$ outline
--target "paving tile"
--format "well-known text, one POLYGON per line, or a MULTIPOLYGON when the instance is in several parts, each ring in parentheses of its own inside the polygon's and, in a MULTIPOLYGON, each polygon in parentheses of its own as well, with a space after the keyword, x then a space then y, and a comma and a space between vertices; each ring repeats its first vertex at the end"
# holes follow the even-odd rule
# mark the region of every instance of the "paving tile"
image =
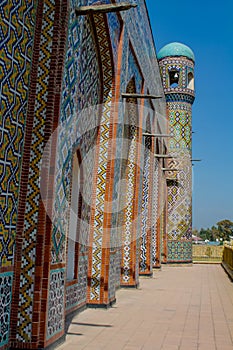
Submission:
POLYGON ((206 342, 208 343, 199 343, 198 346, 198 350, 215 350, 217 349, 215 343, 210 343, 206 342))
POLYGON ((161 350, 179 350, 179 346, 174 345, 170 345, 164 344, 166 345, 162 346, 161 350))
POLYGON ((233 350, 233 284, 229 280, 220 265, 197 265, 190 267, 177 267, 163 266, 161 271, 155 271, 153 279, 140 279, 140 290, 128 290, 122 289, 117 292, 117 303, 110 310, 88 309, 74 317, 68 331, 67 340, 58 350, 128 350, 134 349, 153 350, 233 350))

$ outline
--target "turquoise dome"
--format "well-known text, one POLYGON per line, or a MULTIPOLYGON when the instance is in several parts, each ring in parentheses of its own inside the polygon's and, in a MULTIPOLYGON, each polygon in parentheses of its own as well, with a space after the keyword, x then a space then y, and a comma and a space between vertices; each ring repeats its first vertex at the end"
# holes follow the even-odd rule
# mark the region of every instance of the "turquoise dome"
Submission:
POLYGON ((193 51, 187 46, 181 43, 176 42, 168 44, 161 49, 158 53, 157 56, 158 59, 161 59, 166 57, 177 56, 184 56, 194 61, 195 61, 195 57, 193 51))

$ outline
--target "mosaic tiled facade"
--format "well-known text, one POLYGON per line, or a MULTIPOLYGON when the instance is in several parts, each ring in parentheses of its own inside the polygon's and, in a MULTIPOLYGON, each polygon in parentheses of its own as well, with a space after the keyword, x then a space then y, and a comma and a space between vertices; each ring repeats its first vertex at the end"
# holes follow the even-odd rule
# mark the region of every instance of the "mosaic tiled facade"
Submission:
MULTIPOLYGON (((158 139, 143 136, 144 132, 167 133, 166 108, 169 114, 170 132, 173 136, 167 144, 170 153, 177 154, 178 149, 191 153, 191 116, 193 63, 184 56, 178 63, 172 59, 165 66, 165 86, 168 82, 169 70, 177 69, 183 85, 189 76, 188 86, 170 92, 161 84, 160 69, 157 59, 147 11, 144 0, 135 0, 138 6, 127 11, 106 14, 100 13, 78 16, 75 11, 77 6, 111 4, 111 0, 42 0, 37 2, 20 0, 0 3, 3 78, 0 85, 2 112, 0 122, 2 146, 0 150, 1 188, 0 212, 0 349, 18 348, 43 349, 61 340, 65 333, 65 318, 85 306, 109 306, 115 301, 117 287, 136 287, 139 282, 139 273, 151 275, 153 266, 158 266, 162 260, 160 249, 168 252, 168 261, 187 261, 191 253, 188 227, 191 221, 191 202, 182 201, 183 192, 190 190, 191 174, 184 164, 180 173, 179 186, 170 182, 168 205, 169 218, 165 217, 167 208, 164 202, 165 184, 162 171, 162 161, 154 157, 154 152, 164 152, 158 149, 158 139), (162 96, 156 100, 140 98, 122 98, 122 92, 162 96), (166 219, 169 227, 176 225, 166 237, 166 219), (174 213, 174 202, 178 205, 174 213)), ((170 166, 177 165, 171 160, 170 166)))

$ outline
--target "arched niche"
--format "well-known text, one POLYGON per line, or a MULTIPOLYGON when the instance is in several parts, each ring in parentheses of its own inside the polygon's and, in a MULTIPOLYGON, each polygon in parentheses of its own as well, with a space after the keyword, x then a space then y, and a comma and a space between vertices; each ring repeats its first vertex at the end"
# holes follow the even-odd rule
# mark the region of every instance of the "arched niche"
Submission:
POLYGON ((169 71, 169 87, 171 88, 175 88, 179 86, 180 72, 178 69, 173 69, 169 71))
POLYGON ((194 76, 192 72, 189 72, 188 75, 188 83, 187 88, 193 90, 194 90, 194 76))

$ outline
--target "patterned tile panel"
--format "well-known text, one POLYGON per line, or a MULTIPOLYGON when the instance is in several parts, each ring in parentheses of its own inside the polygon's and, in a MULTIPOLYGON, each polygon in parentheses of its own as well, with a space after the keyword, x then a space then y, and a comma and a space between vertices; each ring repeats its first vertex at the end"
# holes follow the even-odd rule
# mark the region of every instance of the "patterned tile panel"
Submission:
MULTIPOLYGON (((167 224, 166 220, 167 218, 167 214, 165 204, 162 209, 161 207, 160 223, 161 237, 160 247, 161 251, 161 261, 164 263, 167 255, 166 251, 167 249, 167 242, 166 244, 167 238, 167 228, 166 224, 167 224)), ((163 191, 162 196, 162 197, 165 202, 165 191, 163 191)))
POLYGON ((87 247, 87 245, 86 244, 83 248, 84 254, 80 248, 80 255, 78 265, 78 303, 79 305, 85 302, 86 302, 87 294, 87 276, 88 260, 88 256, 86 251, 87 247))
POLYGON ((157 234, 159 234, 157 231, 157 220, 158 220, 161 213, 159 211, 159 169, 159 163, 158 158, 155 158, 154 165, 153 183, 152 206, 152 257, 152 261, 153 267, 156 263, 156 259, 157 253, 160 249, 161 248, 157 246, 157 234))
MULTIPOLYGON (((158 65, 156 57, 151 29, 147 11, 144 0, 136 0, 137 5, 138 4, 137 8, 133 9, 129 11, 122 12, 122 16, 125 23, 125 28, 131 41, 133 47, 140 67, 142 71, 142 74, 149 89, 150 93, 162 93, 161 79, 158 65)), ((165 106, 164 101, 157 101, 152 103, 156 108, 156 110, 162 114, 165 113, 165 106)), ((121 0, 117 0, 116 2, 121 2, 121 0)))
POLYGON ((170 163, 169 167, 174 167, 180 169, 179 173, 168 174, 170 178, 174 178, 174 181, 168 181, 168 239, 190 239, 191 235, 192 211, 192 178, 191 155, 191 105, 184 103, 168 103, 169 118, 170 132, 173 137, 169 141, 169 153, 179 158, 174 158, 170 163))
MULTIPOLYGON (((125 168, 122 159, 123 150, 124 146, 123 134, 124 126, 124 107, 123 103, 120 103, 118 113, 117 136, 117 142, 115 166, 114 176, 113 195, 113 201, 117 204, 114 208, 114 212, 112 216, 112 228, 111 237, 112 247, 118 247, 116 255, 117 255, 116 264, 116 287, 120 287, 121 269, 121 261, 122 257, 121 244, 121 240, 123 220, 123 212, 124 204, 125 204, 122 186, 122 169, 125 168)), ((128 62, 128 51, 129 51, 127 34, 125 30, 124 34, 123 47, 122 57, 123 56, 121 73, 121 91, 124 92, 126 91, 127 80, 128 62)))
POLYGON ((134 126, 130 126, 130 136, 131 140, 129 148, 129 155, 126 173, 126 178, 127 184, 126 195, 125 216, 124 221, 125 225, 125 229, 123 237, 123 282, 128 283, 131 277, 130 273, 132 260, 131 262, 131 248, 133 237, 132 232, 133 234, 133 220, 134 200, 135 178, 135 170, 136 156, 137 146, 136 142, 137 138, 137 128, 134 126))
MULTIPOLYGON (((128 60, 129 52, 128 33, 126 28, 124 26, 124 34, 123 43, 122 54, 123 58, 121 68, 121 83, 120 81, 121 87, 121 92, 126 92, 126 90, 128 82, 128 70, 129 58, 128 60)), ((120 110, 119 116, 118 116, 120 123, 124 124, 124 114, 123 110, 120 110)))
POLYGON ((150 228, 148 224, 149 218, 149 201, 150 203, 149 194, 149 189, 152 184, 150 182, 151 162, 151 138, 147 137, 145 139, 145 151, 144 158, 143 181, 143 185, 142 192, 143 190, 142 201, 142 224, 141 228, 142 234, 141 232, 140 263, 140 272, 145 272, 148 268, 147 264, 148 260, 148 254, 150 257, 150 251, 148 251, 148 230, 150 230, 150 228))
POLYGON ((190 241, 168 241, 168 262, 192 262, 192 242, 190 241))
POLYGON ((65 294, 64 285, 64 278, 65 272, 64 268, 59 270, 52 270, 50 273, 50 286, 48 302, 47 328, 47 339, 51 338, 51 337, 60 332, 64 329, 64 306, 65 302, 64 297, 65 299, 64 292, 65 294))
POLYGON ((193 73, 194 65, 192 61, 184 58, 171 57, 160 60, 160 64, 164 90, 166 96, 167 104, 169 131, 172 136, 168 142, 168 153, 175 157, 168 162, 168 167, 174 168, 178 168, 180 172, 167 172, 167 202, 168 222, 167 226, 168 246, 168 261, 186 261, 190 261, 189 241, 191 240, 192 234, 192 166, 191 158, 192 156, 192 106, 195 97, 195 93, 188 84, 188 73, 193 73), (171 84, 170 75, 173 70, 178 71, 178 81, 176 86, 171 84))
MULTIPOLYGON (((139 260, 140 240, 139 238, 141 234, 140 229, 140 220, 138 220, 140 214, 142 198, 142 189, 141 186, 138 192, 138 197, 139 206, 136 213, 134 202, 136 178, 135 179, 137 165, 138 166, 143 169, 143 164, 137 164, 138 132, 139 123, 138 114, 138 108, 135 103, 135 99, 127 100, 128 117, 126 114, 124 123, 128 123, 130 125, 125 125, 126 131, 128 127, 128 139, 129 145, 128 154, 128 158, 125 170, 126 188, 124 191, 125 195, 124 201, 124 225, 122 239, 123 248, 122 251, 122 279, 121 283, 126 284, 130 282, 133 277, 131 273, 131 263, 135 269, 135 282, 138 283, 139 273, 139 260), (132 243, 136 243, 136 251, 132 252, 132 243), (133 217, 135 211, 137 222, 133 217), (135 255, 135 261, 132 261, 132 256, 135 255), (136 238, 136 242, 132 241, 136 238), (135 229, 137 232, 134 233, 135 229)), ((133 51, 129 47, 126 59, 128 60, 127 65, 127 76, 124 74, 127 78, 128 86, 123 87, 123 82, 122 85, 123 91, 132 92, 140 92, 142 88, 142 83, 143 79, 133 51)), ((122 81, 125 82, 125 77, 122 77, 122 81)), ((122 49, 127 53, 126 47, 122 49)), ((140 175, 142 181, 142 171, 140 175)), ((140 180, 139 185, 143 183, 140 180)))
MULTIPOLYGON (((141 92, 142 86, 142 80, 143 80, 138 64, 134 55, 134 54, 131 49, 129 49, 128 62, 128 81, 129 81, 133 78, 134 78, 136 86, 136 90, 139 94, 141 92)), ((140 105, 140 100, 138 102, 140 105)))
POLYGON ((194 73, 194 63, 190 60, 185 58, 171 57, 170 58, 166 58, 161 61, 160 64, 160 70, 161 72, 163 85, 166 96, 171 93, 174 94, 180 94, 178 95, 187 94, 191 96, 192 96, 192 104, 194 97, 194 91, 192 90, 187 86, 188 74, 190 71, 193 75, 194 73), (175 69, 179 74, 179 79, 178 86, 175 88, 170 87, 170 83, 169 72, 175 69))
POLYGON ((18 318, 17 340, 23 342, 30 342, 32 335, 32 319, 33 297, 34 288, 35 268, 36 241, 38 217, 38 212, 40 193, 40 175, 43 146, 44 131, 47 109, 46 105, 48 93, 48 81, 51 59, 53 32, 53 27, 55 11, 55 1, 45 0, 44 4, 41 37, 41 49, 39 55, 38 73, 36 91, 35 115, 32 133, 33 134, 30 155, 30 167, 28 187, 27 192, 26 207, 23 238, 21 271, 20 282, 20 292, 18 318))
MULTIPOLYGON (((137 248, 135 252, 132 251, 132 243, 139 244, 139 238, 135 243, 133 239, 137 238, 134 235, 135 228, 134 213, 135 207, 134 200, 135 193, 137 157, 138 125, 138 109, 134 99, 130 100, 127 100, 125 115, 125 136, 128 140, 128 150, 123 150, 125 154, 128 154, 128 158, 122 169, 122 176, 125 176, 126 187, 122 190, 122 200, 124 204, 123 230, 122 231, 122 270, 121 283, 130 283, 133 277, 131 271, 131 266, 133 263, 135 270, 135 281, 138 282, 138 269, 139 259, 137 248), (132 256, 136 253, 135 261, 132 261, 132 256)), ((129 83, 126 91, 130 93, 136 92, 137 86, 140 92, 141 88, 142 78, 131 51, 131 49, 128 58, 128 75, 131 79, 129 83)))
POLYGON ((115 287, 116 289, 120 287, 121 271, 121 265, 122 253, 121 246, 120 243, 116 251, 115 266, 115 287))
POLYGON ((109 135, 110 121, 110 112, 112 96, 112 79, 113 71, 110 53, 111 51, 106 33, 106 29, 104 19, 102 15, 95 15, 94 19, 96 27, 98 40, 102 62, 103 76, 103 85, 104 89, 103 94, 103 104, 101 118, 101 123, 99 133, 98 171, 97 172, 97 191, 95 207, 94 227, 92 251, 92 272, 90 294, 91 301, 98 301, 100 297, 100 293, 102 256, 103 225, 106 184, 106 178, 108 158, 109 135))
POLYGON ((9 338, 10 318, 11 304, 12 292, 13 274, 11 273, 2 273, 4 274, 0 274, 0 347, 7 344, 9 338))
MULTIPOLYGON (((1 55, 0 59, 1 71, 0 94, 1 113, 0 124, 0 234, 0 266, 12 266, 14 259, 14 244, 16 229, 20 172, 20 165, 23 148, 23 143, 25 119, 27 107, 27 96, 29 84, 30 70, 33 43, 34 27, 35 4, 33 0, 26 1, 21 0, 17 1, 1 1, 0 6, 0 45, 1 55)), ((9 335, 10 313, 12 281, 13 277, 10 273, 0 274, 0 347, 7 344, 9 335)))
POLYGON ((77 283, 66 287, 66 305, 65 307, 67 312, 73 308, 77 306, 78 306, 79 292, 79 284, 77 283))
POLYGON ((67 312, 86 302, 87 296, 87 285, 88 251, 91 207, 93 190, 92 192, 94 165, 94 148, 97 135, 95 113, 91 116, 92 111, 91 106, 97 105, 100 101, 101 84, 99 67, 95 42, 91 24, 86 16, 76 17, 75 13, 76 1, 71 0, 69 20, 67 49, 63 81, 61 112, 61 120, 62 124, 58 139, 58 153, 56 169, 56 196, 53 216, 54 226, 52 238, 51 260, 53 264, 66 261, 66 235, 68 231, 69 205, 70 190, 72 182, 76 180, 71 178, 73 153, 79 148, 81 159, 81 165, 83 178, 81 190, 80 194, 82 198, 78 221, 79 252, 78 257, 78 283, 68 287, 66 291, 66 308, 67 312))
MULTIPOLYGON (((61 120, 62 124, 58 140, 58 149, 59 155, 57 160, 56 181, 56 193, 58 193, 55 199, 54 218, 53 243, 51 253, 52 264, 65 261, 65 239, 68 228, 68 224, 67 220, 61 220, 61 217, 69 218, 69 196, 71 183, 72 161, 72 155, 76 147, 80 149, 82 160, 86 156, 90 149, 94 146, 96 137, 96 121, 92 124, 88 112, 88 107, 93 106, 98 104, 100 100, 100 77, 96 50, 91 26, 87 18, 76 17, 75 12, 76 1, 71 1, 70 17, 69 22, 67 51, 63 83, 62 105, 61 110, 61 120)), ((90 207, 92 192, 92 179, 94 163, 90 154, 85 160, 84 170, 86 181, 84 182, 83 195, 85 199, 83 206, 80 233, 83 237, 88 237, 88 225, 90 217, 90 207)))
POLYGON ((17 214, 18 198, 18 191, 20 171, 20 163, 22 152, 25 120, 27 105, 27 96, 29 81, 33 41, 35 6, 33 0, 26 1, 20 0, 16 2, 1 1, 0 6, 0 10, 1 28, 0 26, 1 68, 0 97, 1 101, 0 140, 1 140, 0 157, 0 262, 0 266, 11 266, 13 263, 13 253, 17 214))
POLYGON ((116 280, 116 272, 117 274, 116 265, 117 261, 116 259, 117 257, 115 251, 114 253, 110 253, 109 271, 109 292, 108 297, 110 302, 111 301, 115 298, 116 280))
MULTIPOLYGON (((86 302, 87 294, 87 278, 88 258, 87 253, 85 254, 82 253, 82 249, 80 249, 80 253, 78 264, 78 281, 77 283, 67 287, 66 290, 66 311, 68 311, 75 307, 77 307, 82 304, 86 302)), ((84 248, 86 251, 86 246, 84 248)))
POLYGON ((120 22, 116 13, 109 13, 108 16, 108 23, 110 31, 110 35, 112 47, 113 56, 114 60, 115 68, 117 64, 118 47, 120 36, 121 27, 120 22))
POLYGON ((178 149, 186 149, 191 150, 191 135, 192 131, 191 126, 191 106, 186 104, 182 104, 173 106, 170 102, 168 105, 169 114, 170 132, 172 137, 169 141, 169 147, 171 151, 175 151, 178 149))

